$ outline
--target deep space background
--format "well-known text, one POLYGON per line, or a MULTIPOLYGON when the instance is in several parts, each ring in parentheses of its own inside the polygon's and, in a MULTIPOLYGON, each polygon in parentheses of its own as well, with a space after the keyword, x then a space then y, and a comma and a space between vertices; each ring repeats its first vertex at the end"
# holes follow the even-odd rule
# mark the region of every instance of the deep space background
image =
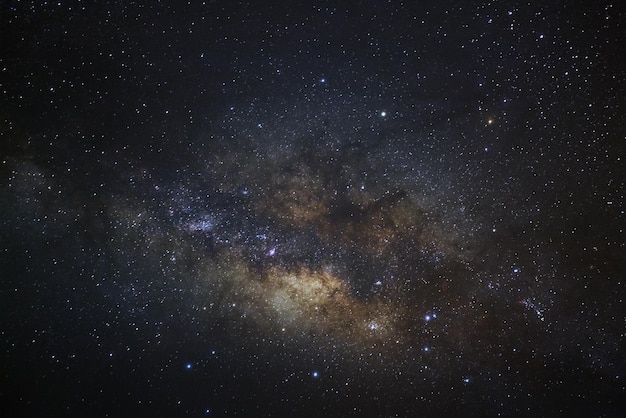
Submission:
POLYGON ((625 310, 626 224, 626 17, 624 5, 617 1, 179 1, 0 1, 0 414, 6 417, 206 417, 623 416, 626 406, 625 310))

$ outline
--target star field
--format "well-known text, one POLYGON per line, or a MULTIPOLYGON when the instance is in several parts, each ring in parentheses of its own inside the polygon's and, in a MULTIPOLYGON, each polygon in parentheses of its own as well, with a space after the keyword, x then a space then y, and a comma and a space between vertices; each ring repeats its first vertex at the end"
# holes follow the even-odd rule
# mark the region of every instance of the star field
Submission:
POLYGON ((625 311, 626 73, 621 45, 625 11, 617 2, 394 2, 107 2, 96 4, 77 2, 11 2, 1 5, 0 110, 0 400, 11 416, 291 416, 621 416, 626 406, 625 311))

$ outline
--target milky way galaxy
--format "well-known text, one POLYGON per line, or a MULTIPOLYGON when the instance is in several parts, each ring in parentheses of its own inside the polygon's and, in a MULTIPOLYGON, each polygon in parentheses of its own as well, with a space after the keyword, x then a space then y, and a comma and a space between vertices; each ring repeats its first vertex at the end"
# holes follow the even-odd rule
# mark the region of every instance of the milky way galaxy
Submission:
POLYGON ((626 169, 624 159, 626 76, 619 51, 625 13, 610 1, 539 4, 531 2, 362 2, 330 5, 301 2, 188 2, 166 2, 105 4, 10 2, 0 7, 3 37, 0 88, 0 400, 19 416, 244 416, 302 417, 507 416, 621 416, 625 407, 624 306, 626 169))

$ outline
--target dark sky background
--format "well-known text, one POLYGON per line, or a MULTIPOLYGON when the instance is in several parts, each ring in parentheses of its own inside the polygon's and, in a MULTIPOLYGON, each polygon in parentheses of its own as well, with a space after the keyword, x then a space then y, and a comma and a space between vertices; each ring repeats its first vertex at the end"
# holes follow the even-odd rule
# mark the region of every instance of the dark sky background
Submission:
POLYGON ((625 9, 619 1, 436 1, 256 2, 176 1, 0 1, 0 415, 9 417, 183 417, 623 416, 626 406, 625 310, 626 238, 626 125, 625 9))

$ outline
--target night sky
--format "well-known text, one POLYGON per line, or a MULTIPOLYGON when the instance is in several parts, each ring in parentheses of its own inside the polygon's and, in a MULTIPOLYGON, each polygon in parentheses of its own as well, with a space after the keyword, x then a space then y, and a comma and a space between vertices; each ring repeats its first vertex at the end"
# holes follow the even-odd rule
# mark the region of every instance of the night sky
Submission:
POLYGON ((626 9, 621 1, 371 1, 338 2, 235 1, 0 1, 0 415, 8 417, 230 417, 621 416, 626 410, 626 36, 626 9))

